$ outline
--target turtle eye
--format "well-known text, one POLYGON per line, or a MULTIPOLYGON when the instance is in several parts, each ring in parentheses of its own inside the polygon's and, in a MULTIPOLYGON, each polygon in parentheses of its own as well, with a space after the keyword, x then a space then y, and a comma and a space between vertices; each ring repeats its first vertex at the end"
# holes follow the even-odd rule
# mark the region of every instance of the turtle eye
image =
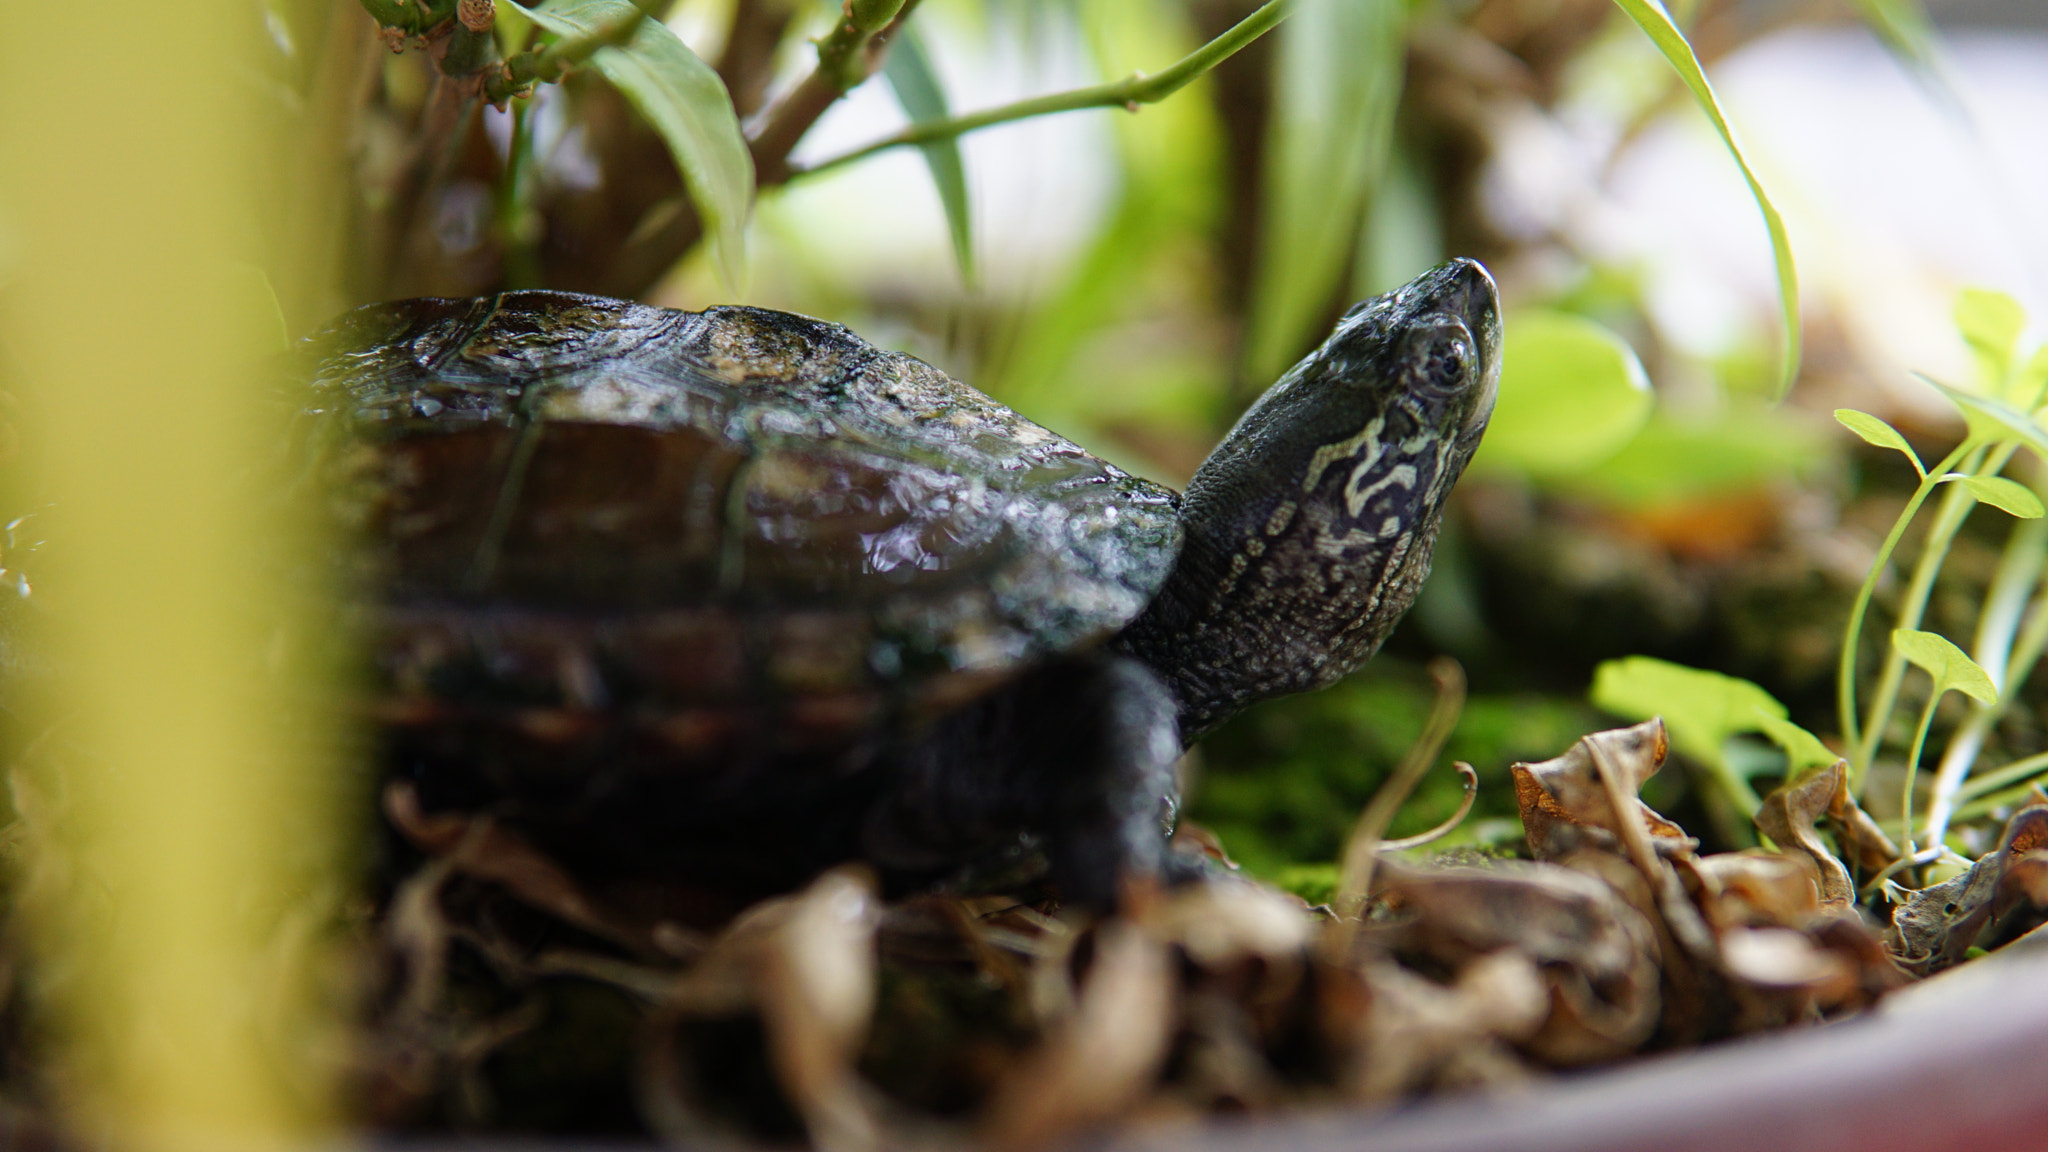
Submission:
POLYGON ((1409 325, 1402 336, 1401 362, 1410 380, 1417 385, 1445 392, 1455 392, 1474 382, 1478 375, 1474 339, 1467 325, 1456 317, 1438 315, 1423 318, 1409 325))

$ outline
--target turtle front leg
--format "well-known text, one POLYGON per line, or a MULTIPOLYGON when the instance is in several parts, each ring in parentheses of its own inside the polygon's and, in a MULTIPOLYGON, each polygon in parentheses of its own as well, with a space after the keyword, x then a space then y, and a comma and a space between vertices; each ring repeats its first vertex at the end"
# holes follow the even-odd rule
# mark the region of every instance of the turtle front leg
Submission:
POLYGON ((1059 660, 1033 671, 990 697, 939 722, 894 764, 892 781, 866 822, 863 854, 891 875, 935 876, 1013 846, 1020 828, 1041 843, 1064 903, 1096 909, 1112 907, 1122 878, 1160 875, 1172 866, 1166 838, 1178 799, 1172 768, 1180 750, 1174 697, 1157 675, 1135 659, 1094 654, 1059 660))

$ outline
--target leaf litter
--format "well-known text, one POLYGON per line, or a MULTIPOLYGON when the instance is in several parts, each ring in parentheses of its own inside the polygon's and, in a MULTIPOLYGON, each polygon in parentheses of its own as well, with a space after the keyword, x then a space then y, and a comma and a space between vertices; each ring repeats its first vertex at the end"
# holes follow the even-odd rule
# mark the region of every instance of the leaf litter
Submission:
MULTIPOLYGON (((1556 1072, 1857 1013, 1904 984, 2048 927, 2048 798, 2015 812, 1995 849, 1953 880, 1857 902, 1858 885, 1877 891, 1901 854, 1850 797, 1840 762, 1789 782, 1766 798, 1755 823, 1774 848, 1712 854, 1637 795, 1669 751, 1660 720, 1586 736, 1555 759, 1510 767, 1529 858, 1393 855, 1376 842, 1385 814, 1360 822, 1370 864, 1350 917, 1235 874, 1214 835, 1185 827, 1174 848, 1215 860, 1207 880, 1172 887, 1129 883, 1114 915, 1092 919, 1061 910, 1049 889, 928 893, 885 901, 864 867, 836 867, 799 891, 720 917, 693 903, 588 885, 491 817, 425 813, 403 783, 384 794, 385 820, 417 862, 374 903, 358 906, 337 985, 361 1003, 360 1024, 334 1054, 357 1116, 376 1130, 646 1132, 676 1143, 805 1144, 830 1152, 947 1146, 1032 1147, 1104 1128, 1311 1106, 1384 1106, 1435 1093, 1517 1089, 1556 1072)), ((16 800, 29 824, 58 806, 25 793, 16 800)))
POLYGON ((1530 857, 1426 862, 1381 851, 1367 821, 1368 884, 1350 918, 1233 873, 1213 835, 1184 828, 1175 848, 1215 859, 1209 880, 1175 887, 1129 885, 1115 915, 1093 920, 1062 912, 1049 892, 929 893, 885 901, 863 867, 843 866, 706 932, 579 884, 511 832, 480 817, 422 816, 400 786, 385 801, 393 825, 425 860, 393 893, 370 936, 388 983, 374 1000, 353 1071, 386 1126, 464 1124, 460 1085, 535 1025, 531 1002, 565 981, 605 985, 633 1008, 628 1050, 620 1059, 636 1124, 674 1142, 803 1142, 831 1152, 962 1144, 1017 1149, 1108 1127, 1318 1105, 1384 1105, 1439 1092, 1511 1089, 1563 1070, 1857 1013, 1902 984, 2037 929, 2048 917, 2048 803, 2017 812, 1998 847, 1964 875, 1900 897, 1890 924, 1858 908, 1857 889, 1899 862, 1899 851, 1850 798, 1839 762, 1792 781, 1767 797, 1756 824, 1775 849, 1699 855, 1699 842, 1638 797, 1669 751, 1661 721, 1589 735, 1555 759, 1510 768, 1530 857), (494 998, 459 994, 450 977, 457 967, 498 990, 494 998))

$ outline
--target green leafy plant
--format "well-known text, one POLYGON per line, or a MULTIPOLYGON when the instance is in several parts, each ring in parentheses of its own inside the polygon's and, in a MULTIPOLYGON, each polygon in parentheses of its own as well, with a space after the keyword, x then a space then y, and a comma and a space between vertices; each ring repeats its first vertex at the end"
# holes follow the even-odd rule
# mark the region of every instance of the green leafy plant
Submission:
MULTIPOLYGON (((1919 481, 1882 542, 1851 606, 1837 669, 1838 719, 1852 787, 1861 793, 1892 726, 1909 666, 1926 672, 1932 684, 1905 743, 1900 825, 1913 864, 1928 864, 1942 854, 1948 829, 1959 816, 1985 815, 1993 800, 2048 774, 2048 755, 2031 756, 1980 774, 1973 770, 1992 726, 2011 705, 2048 644, 2048 521, 2037 489, 2004 474, 2022 448, 2048 461, 2048 434, 2040 422, 2048 404, 2048 349, 2022 350, 2026 318, 2018 304, 2005 294, 1973 289, 1959 295, 1952 318, 1978 363, 1979 378, 1969 390, 1928 380, 1965 421, 1965 438, 1930 468, 1902 433, 1874 415, 1845 407, 1834 416, 1861 440, 1904 457, 1919 481), (1970 652, 1922 625, 1939 574, 1969 513, 1981 503, 2015 518, 1982 608, 1970 652), (1858 707, 1865 630, 1876 592, 1915 520, 1939 493, 1893 615, 1872 685, 1858 707), (1933 778, 1930 804, 1916 827, 1913 808, 1922 760, 1942 697, 1953 690, 1970 702, 1951 734, 1933 778)), ((1729 736, 1761 731, 1785 750, 1788 773, 1834 757, 1824 744, 1788 720, 1784 708, 1752 683, 1639 657, 1602 664, 1595 678, 1592 700, 1604 709, 1635 719, 1662 713, 1679 748, 1711 771, 1721 790, 1748 814, 1755 812, 1755 792, 1724 753, 1729 736)))
POLYGON ((1510 317, 1504 328, 1500 397, 1473 466, 1480 472, 1509 470, 1537 479, 1584 471, 1611 457, 1640 432, 1655 405, 1648 379, 1632 348, 1617 334, 1584 316, 1533 309, 1510 317))
MULTIPOLYGON (((1241 359, 1245 377, 1267 379, 1313 338, 1362 241, 1360 225, 1388 180, 1403 79, 1403 50, 1416 6, 1389 0, 1271 0, 1172 63, 1112 81, 963 113, 953 110, 912 19, 918 0, 849 0, 815 42, 815 67, 766 107, 761 106, 778 44, 806 23, 796 5, 745 2, 734 7, 726 50, 715 66, 699 58, 660 21, 669 5, 658 0, 551 0, 535 7, 473 0, 360 0, 395 49, 412 43, 429 49, 441 78, 415 128, 419 135, 393 192, 371 197, 372 226, 399 241, 419 228, 429 186, 442 178, 479 102, 512 107, 512 136, 499 188, 509 268, 523 280, 639 296, 705 238, 728 285, 740 283, 747 216, 757 193, 904 146, 923 150, 963 274, 973 270, 973 228, 959 136, 996 125, 1088 108, 1138 108, 1165 100, 1286 20, 1276 51, 1269 127, 1263 148, 1260 229, 1241 359), (570 227, 561 210, 535 203, 536 181, 521 178, 521 158, 531 159, 536 122, 526 109, 538 87, 562 82, 584 66, 603 76, 657 132, 682 177, 682 196, 662 196, 658 177, 611 206, 602 235, 573 236, 554 246, 603 259, 602 248, 618 249, 601 268, 535 258, 530 237, 570 227), (912 123, 902 130, 823 160, 799 166, 791 155, 825 111, 876 73, 884 75, 912 123)), ((1653 0, 1617 0, 1617 8, 1638 24, 1727 144, 1765 216, 1777 264, 1785 334, 1782 378, 1788 383, 1798 360, 1795 275, 1778 214, 1753 172, 1680 25, 1653 0)), ((390 263, 404 248, 387 244, 365 247, 373 295, 404 274, 390 263)))

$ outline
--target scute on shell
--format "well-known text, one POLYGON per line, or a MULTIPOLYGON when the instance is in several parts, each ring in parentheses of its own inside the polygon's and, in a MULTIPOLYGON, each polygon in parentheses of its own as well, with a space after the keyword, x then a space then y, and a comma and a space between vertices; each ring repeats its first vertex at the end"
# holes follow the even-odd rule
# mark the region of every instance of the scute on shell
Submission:
POLYGON ((361 590, 387 692, 469 707, 612 712, 668 740, 703 740, 706 732, 798 732, 813 741, 956 707, 1036 661, 1102 640, 1136 617, 1167 576, 1181 542, 1174 494, 1119 470, 915 358, 875 348, 839 325, 741 306, 690 313, 537 290, 475 300, 411 300, 357 309, 318 338, 312 409, 339 420, 342 434, 327 460, 337 521, 359 535, 347 575, 361 590))

